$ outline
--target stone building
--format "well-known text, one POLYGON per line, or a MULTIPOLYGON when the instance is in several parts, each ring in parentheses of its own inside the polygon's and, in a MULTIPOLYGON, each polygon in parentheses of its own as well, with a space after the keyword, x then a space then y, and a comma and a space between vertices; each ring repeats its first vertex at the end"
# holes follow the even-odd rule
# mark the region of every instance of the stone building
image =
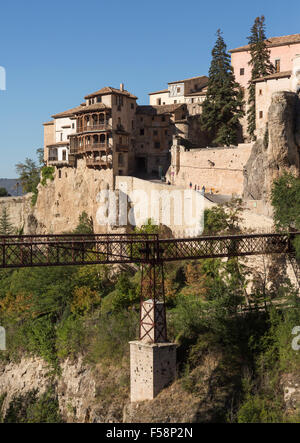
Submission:
POLYGON ((44 145, 45 159, 48 165, 61 166, 76 166, 77 159, 84 159, 87 167, 101 169, 111 169, 114 175, 127 175, 133 173, 134 166, 133 139, 133 132, 135 128, 136 97, 125 90, 122 83, 120 89, 105 87, 85 97, 85 102, 78 106, 69 110, 52 116, 54 120, 44 124, 44 145))
POLYGON ((186 106, 179 104, 172 105, 150 106, 138 106, 136 114, 135 145, 135 167, 136 175, 141 176, 156 176, 160 177, 165 174, 170 164, 170 150, 173 141, 173 137, 176 132, 175 121, 186 117, 186 106))

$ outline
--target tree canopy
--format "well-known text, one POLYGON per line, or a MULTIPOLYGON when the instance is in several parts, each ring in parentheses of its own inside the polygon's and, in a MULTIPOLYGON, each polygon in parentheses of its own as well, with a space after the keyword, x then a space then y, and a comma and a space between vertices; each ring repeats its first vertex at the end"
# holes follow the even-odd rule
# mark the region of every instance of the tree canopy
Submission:
POLYGON ((256 118, 255 82, 252 81, 258 78, 266 76, 274 72, 274 67, 270 61, 270 52, 267 47, 266 41, 265 24, 265 18, 262 14, 261 18, 257 16, 251 29, 251 33, 248 39, 250 47, 250 52, 251 58, 249 64, 251 67, 251 79, 248 88, 248 109, 247 113, 248 129, 249 134, 253 140, 255 140, 256 118))
POLYGON ((206 98, 203 104, 202 121, 203 129, 210 133, 215 144, 228 146, 237 142, 237 137, 239 126, 239 119, 244 115, 243 106, 242 92, 238 84, 235 80, 229 54, 227 52, 227 48, 220 30, 218 30, 216 43, 212 51, 212 59, 209 74, 208 88, 206 98))

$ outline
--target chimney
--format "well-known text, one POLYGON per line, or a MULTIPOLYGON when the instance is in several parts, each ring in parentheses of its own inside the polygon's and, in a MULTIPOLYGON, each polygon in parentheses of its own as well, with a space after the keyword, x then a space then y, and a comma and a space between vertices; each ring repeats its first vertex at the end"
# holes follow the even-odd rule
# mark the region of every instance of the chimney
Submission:
POLYGON ((121 83, 120 86, 120 91, 122 91, 123 93, 124 89, 124 83, 121 83))

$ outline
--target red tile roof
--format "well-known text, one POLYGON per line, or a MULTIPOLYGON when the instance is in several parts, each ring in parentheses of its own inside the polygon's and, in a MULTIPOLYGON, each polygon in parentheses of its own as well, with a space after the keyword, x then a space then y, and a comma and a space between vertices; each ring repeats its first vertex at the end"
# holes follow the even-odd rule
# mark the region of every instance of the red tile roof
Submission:
POLYGON ((92 98, 97 96, 100 95, 109 95, 114 94, 127 96, 128 98, 137 99, 137 97, 125 90, 124 91, 120 91, 122 90, 111 87, 105 87, 101 89, 84 97, 86 99, 92 98))
POLYGON ((153 95, 162 93, 166 93, 170 91, 167 89, 163 89, 165 90, 162 90, 150 93, 147 95, 153 95))
POLYGON ((81 105, 70 109, 66 111, 53 115, 52 116, 53 119, 59 118, 70 117, 74 115, 85 106, 86 106, 85 103, 81 105))
POLYGON ((255 82, 259 82, 267 80, 282 78, 289 77, 292 75, 292 71, 282 71, 284 72, 280 72, 268 75, 268 76, 258 78, 252 81, 255 82))
MULTIPOLYGON (((273 47, 287 45, 293 44, 300 43, 300 34, 292 34, 294 35, 289 35, 277 37, 272 37, 266 40, 267 46, 269 47, 273 47)), ((247 51, 251 49, 249 44, 244 46, 233 49, 229 51, 230 53, 241 52, 247 51)))

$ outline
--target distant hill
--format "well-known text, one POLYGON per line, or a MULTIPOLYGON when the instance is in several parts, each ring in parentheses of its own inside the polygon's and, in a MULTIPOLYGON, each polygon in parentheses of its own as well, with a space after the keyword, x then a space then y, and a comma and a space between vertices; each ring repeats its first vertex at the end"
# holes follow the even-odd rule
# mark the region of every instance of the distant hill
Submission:
POLYGON ((0 188, 6 188, 7 192, 12 196, 23 195, 23 193, 21 187, 22 186, 19 186, 18 195, 17 193, 17 189, 16 185, 18 182, 18 180, 16 179, 1 179, 0 177, 0 188))

